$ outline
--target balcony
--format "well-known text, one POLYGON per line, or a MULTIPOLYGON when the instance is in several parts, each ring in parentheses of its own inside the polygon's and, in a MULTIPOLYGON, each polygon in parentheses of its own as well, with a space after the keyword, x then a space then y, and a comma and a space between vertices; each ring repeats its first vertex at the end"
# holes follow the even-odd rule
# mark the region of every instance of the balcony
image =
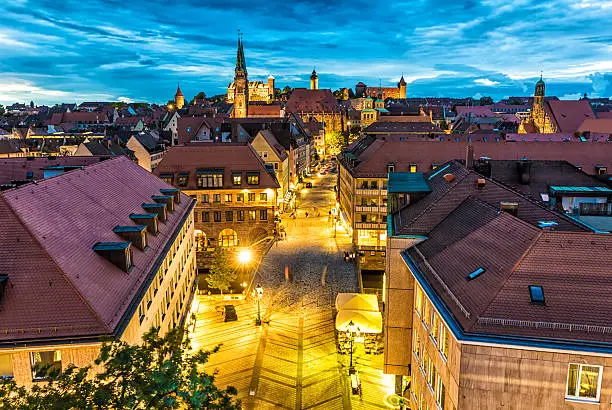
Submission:
POLYGON ((368 189, 358 188, 354 191, 356 195, 375 196, 387 196, 387 189, 368 189))
POLYGON ((375 213, 379 212, 379 207, 377 206, 368 206, 358 205, 355 207, 357 212, 371 212, 375 213))
POLYGON ((382 230, 386 230, 386 223, 370 223, 356 222, 355 225, 355 229, 363 229, 382 230))

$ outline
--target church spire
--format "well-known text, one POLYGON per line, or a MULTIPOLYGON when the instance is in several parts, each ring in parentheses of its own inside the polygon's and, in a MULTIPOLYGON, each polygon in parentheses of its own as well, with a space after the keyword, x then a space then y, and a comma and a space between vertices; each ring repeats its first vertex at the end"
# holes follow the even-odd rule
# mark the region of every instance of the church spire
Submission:
POLYGON ((238 44, 236 62, 236 66, 235 71, 237 72, 241 71, 247 74, 246 62, 245 61, 243 46, 242 41, 242 34, 239 29, 238 34, 238 44))

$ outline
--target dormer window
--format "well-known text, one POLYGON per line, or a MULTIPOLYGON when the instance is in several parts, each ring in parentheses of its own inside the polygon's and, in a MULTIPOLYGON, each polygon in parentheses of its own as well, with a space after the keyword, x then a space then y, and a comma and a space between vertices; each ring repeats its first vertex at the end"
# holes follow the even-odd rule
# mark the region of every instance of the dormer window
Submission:
POLYGON ((144 225, 130 225, 128 226, 116 226, 113 231, 124 239, 130 242, 137 248, 141 250, 145 250, 147 246, 147 227, 144 225))
POLYGON ((197 184, 198 188, 223 188, 223 174, 224 174, 222 169, 207 169, 203 170, 197 170, 197 184))
POLYGON ((597 166, 595 167, 596 175, 603 175, 607 174, 607 167, 603 166, 597 166))
POLYGON ((126 272, 129 272, 132 266, 132 251, 131 242, 98 242, 93 246, 93 250, 100 255, 107 259, 107 260, 126 272))
POLYGON ((178 176, 177 181, 177 185, 180 187, 184 187, 187 185, 189 173, 180 173, 178 176))
POLYGON ((387 172, 390 173, 394 172, 395 170, 395 164, 393 163, 388 163, 387 166, 387 172))
POLYGON ((232 184, 235 186, 240 186, 242 183, 242 175, 239 173, 232 173, 232 184))
POLYGON ((410 164, 410 165, 409 169, 411 173, 416 173, 417 171, 417 165, 415 164, 410 164))
POLYGON ((173 184, 173 179, 174 175, 170 173, 166 173, 164 174, 160 174, 160 179, 161 179, 165 182, 171 185, 173 184))
POLYGON ((259 185, 260 181, 260 176, 259 172, 248 172, 247 175, 247 184, 250 185, 259 185))

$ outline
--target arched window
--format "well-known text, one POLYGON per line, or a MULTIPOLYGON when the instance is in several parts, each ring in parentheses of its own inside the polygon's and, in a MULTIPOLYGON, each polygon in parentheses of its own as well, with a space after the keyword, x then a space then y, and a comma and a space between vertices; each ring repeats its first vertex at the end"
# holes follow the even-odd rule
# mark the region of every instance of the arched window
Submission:
POLYGON ((219 245, 225 247, 229 247, 236 246, 238 245, 238 241, 236 232, 232 229, 227 228, 229 229, 224 229, 219 235, 219 245))

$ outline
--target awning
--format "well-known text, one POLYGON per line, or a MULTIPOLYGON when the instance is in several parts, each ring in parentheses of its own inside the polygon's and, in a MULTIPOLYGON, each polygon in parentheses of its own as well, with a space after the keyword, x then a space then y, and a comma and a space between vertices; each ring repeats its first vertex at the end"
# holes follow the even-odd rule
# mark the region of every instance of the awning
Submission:
POLYGON ((337 314, 335 324, 337 331, 347 331, 349 322, 351 322, 358 328, 361 333, 382 333, 382 316, 381 312, 377 312, 357 310, 340 310, 337 314))
POLYGON ((336 308, 338 311, 343 310, 356 310, 378 312, 379 310, 378 303, 378 299, 376 295, 372 294, 346 293, 338 293, 335 303, 336 308))

